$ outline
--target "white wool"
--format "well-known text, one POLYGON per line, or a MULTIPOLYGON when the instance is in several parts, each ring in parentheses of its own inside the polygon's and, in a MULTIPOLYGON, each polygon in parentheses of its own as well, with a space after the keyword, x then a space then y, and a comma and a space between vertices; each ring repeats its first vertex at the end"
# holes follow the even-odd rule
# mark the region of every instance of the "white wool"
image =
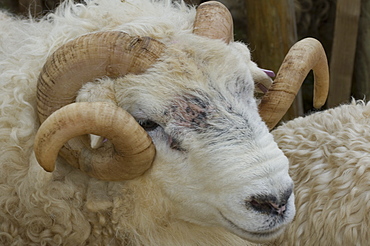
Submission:
POLYGON ((295 183, 296 204, 297 214, 294 221, 288 228, 283 237, 279 239, 277 245, 367 245, 370 239, 370 219, 369 214, 370 206, 370 103, 359 101, 348 105, 344 105, 290 121, 273 131, 275 139, 290 161, 290 173, 295 183))

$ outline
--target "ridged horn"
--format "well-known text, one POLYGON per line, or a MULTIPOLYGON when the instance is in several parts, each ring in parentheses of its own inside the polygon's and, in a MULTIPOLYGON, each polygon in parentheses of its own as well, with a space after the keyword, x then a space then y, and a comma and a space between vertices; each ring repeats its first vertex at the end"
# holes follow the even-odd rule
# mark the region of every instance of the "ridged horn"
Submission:
POLYGON ((274 128, 288 110, 296 96, 303 82, 310 70, 313 70, 314 76, 314 107, 319 108, 324 105, 328 94, 329 86, 329 73, 328 64, 325 52, 320 42, 313 38, 306 38, 293 45, 286 56, 279 70, 275 80, 272 86, 262 99, 259 108, 260 115, 269 128, 270 129, 274 128))
POLYGON ((37 133, 34 148, 37 159, 40 165, 47 171, 53 171, 55 167, 55 161, 62 146, 69 140, 81 135, 90 133, 102 135, 111 141, 114 146, 114 150, 110 150, 106 148, 102 148, 92 151, 86 141, 85 145, 82 141, 73 150, 74 154, 79 157, 79 169, 93 177, 103 180, 107 180, 111 181, 131 179, 141 175, 150 167, 155 154, 155 148, 150 138, 143 128, 139 125, 131 115, 122 109, 110 103, 98 102, 92 103, 72 103, 56 111, 44 121, 37 133))
POLYGON ((203 37, 207 37, 213 39, 220 39, 228 43, 233 42, 233 20, 231 14, 227 8, 222 3, 215 1, 210 1, 200 4, 197 8, 196 15, 193 28, 193 33, 203 37))
POLYGON ((75 39, 67 43, 54 52, 47 60, 39 76, 37 87, 37 105, 40 121, 43 122, 51 113, 64 106, 71 103, 75 100, 78 90, 87 82, 106 76, 113 78, 123 76, 129 73, 137 74, 144 71, 153 64, 163 51, 165 46, 161 43, 148 37, 134 37, 122 32, 116 31, 110 32, 103 32, 88 34, 75 39))
MULTIPOLYGON (((37 86, 37 106, 40 122, 42 123, 55 111, 65 106, 74 102, 79 89, 87 82, 106 76, 113 78, 123 76, 129 73, 137 74, 143 72, 155 62, 160 56, 165 48, 164 44, 148 37, 134 37, 122 32, 115 31, 111 32, 103 32, 88 34, 80 37, 67 43, 55 51, 47 60, 40 74, 37 86)), ((62 146, 59 154, 64 158, 74 167, 81 168, 92 176, 106 180, 118 180, 117 173, 121 175, 121 180, 131 179, 137 176, 137 172, 132 170, 125 164, 120 166, 123 170, 119 172, 115 169, 111 169, 111 163, 117 160, 126 160, 119 157, 119 153, 112 154, 96 159, 95 163, 100 164, 93 164, 94 171, 89 171, 91 159, 87 156, 94 156, 92 149, 85 147, 83 138, 75 138, 70 140, 62 146), (110 170, 112 177, 104 170, 110 170), (127 169, 127 175, 124 175, 124 169, 127 169), (136 173, 131 176, 130 173, 136 173), (83 153, 83 157, 79 155, 83 153)), ((86 133, 85 127, 90 129, 89 125, 81 123, 81 127, 75 127, 81 130, 81 134, 74 134, 79 135, 86 133)), ((150 158, 145 154, 147 162, 146 168, 149 168, 154 158, 154 154, 150 158)), ((96 132, 95 129, 93 134, 105 136, 105 132, 96 132)), ((119 136, 121 129, 114 127, 117 131, 115 135, 119 136)), ((147 133, 139 135, 144 139, 148 138, 147 133)), ((114 148, 123 153, 122 147, 116 146, 114 148)), ((50 171, 51 164, 47 164, 44 168, 50 171)), ((36 155, 41 154, 45 151, 41 149, 36 152, 36 155)), ((143 173, 145 168, 139 167, 141 173, 143 173)), ((104 116, 94 118, 103 120, 104 116)), ((127 135, 122 135, 121 138, 126 139, 127 135)), ((54 129, 56 130, 65 131, 62 129, 54 129)), ((43 147, 48 146, 44 144, 43 147)))

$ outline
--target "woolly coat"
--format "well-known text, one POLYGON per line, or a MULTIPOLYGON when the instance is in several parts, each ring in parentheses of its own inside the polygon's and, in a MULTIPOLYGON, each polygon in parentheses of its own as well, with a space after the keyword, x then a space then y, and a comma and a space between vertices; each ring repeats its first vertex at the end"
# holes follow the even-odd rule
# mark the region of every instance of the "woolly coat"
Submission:
POLYGON ((297 214, 292 224, 290 224, 283 237, 278 240, 276 245, 367 245, 370 239, 370 156, 370 103, 360 102, 353 102, 349 105, 344 105, 287 122, 273 131, 273 135, 290 162, 290 172, 295 184, 297 214))
MULTIPOLYGON (((89 178, 59 159, 56 173, 46 173, 36 162, 33 152, 34 137, 39 125, 36 114, 36 83, 40 70, 46 59, 59 46, 81 34, 101 30, 124 30, 131 34, 143 35, 150 29, 165 43, 168 32, 176 32, 181 29, 191 31, 195 11, 184 6, 176 8, 178 12, 167 11, 171 4, 144 6, 147 1, 138 1, 139 5, 127 5, 124 11, 120 1, 101 0, 100 10, 92 1, 87 6, 68 4, 39 21, 16 20, 5 13, 0 13, 0 72, 1 76, 0 109, 0 245, 254 245, 221 228, 201 226, 175 218, 172 204, 164 195, 158 184, 145 176, 128 182, 104 182, 89 178), (141 8, 140 17, 129 15, 141 8), (154 19, 166 19, 171 21, 153 23, 154 19), (149 12, 158 14, 154 18, 147 17, 149 12), (132 23, 122 27, 120 23, 132 23), (81 25, 73 25, 78 21, 81 25)), ((296 203, 298 210, 295 220, 277 241, 275 245, 365 245, 369 240, 369 190, 369 123, 370 106, 359 102, 359 106, 345 106, 289 122, 273 132, 275 139, 288 157, 291 165, 291 174, 295 182, 296 203)))

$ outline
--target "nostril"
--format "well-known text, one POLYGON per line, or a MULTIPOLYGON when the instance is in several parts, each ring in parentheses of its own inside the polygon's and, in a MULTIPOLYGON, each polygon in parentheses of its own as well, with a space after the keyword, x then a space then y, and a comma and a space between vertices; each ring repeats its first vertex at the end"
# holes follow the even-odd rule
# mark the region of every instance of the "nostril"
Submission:
POLYGON ((286 209, 286 205, 285 203, 278 205, 280 204, 271 203, 271 205, 273 208, 273 212, 274 212, 280 215, 283 214, 284 214, 284 213, 286 209))
POLYGON ((252 208, 259 212, 266 213, 271 213, 272 209, 271 203, 257 199, 253 199, 249 202, 252 208))
POLYGON ((260 198, 252 198, 251 200, 247 202, 253 209, 261 213, 271 214, 275 214, 280 215, 284 214, 286 210, 286 203, 282 203, 280 204, 272 201, 276 201, 276 199, 260 198))

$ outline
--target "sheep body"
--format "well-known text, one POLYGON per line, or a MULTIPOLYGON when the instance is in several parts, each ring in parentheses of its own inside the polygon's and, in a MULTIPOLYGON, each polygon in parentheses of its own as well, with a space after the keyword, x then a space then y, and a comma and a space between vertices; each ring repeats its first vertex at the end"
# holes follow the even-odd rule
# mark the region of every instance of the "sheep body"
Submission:
POLYGON ((288 228, 283 237, 276 241, 276 245, 367 245, 370 239, 370 218, 368 214, 370 207, 370 103, 359 101, 348 105, 344 105, 287 122, 272 132, 275 139, 290 161, 290 173, 294 180, 295 187, 297 214, 295 220, 288 228))

